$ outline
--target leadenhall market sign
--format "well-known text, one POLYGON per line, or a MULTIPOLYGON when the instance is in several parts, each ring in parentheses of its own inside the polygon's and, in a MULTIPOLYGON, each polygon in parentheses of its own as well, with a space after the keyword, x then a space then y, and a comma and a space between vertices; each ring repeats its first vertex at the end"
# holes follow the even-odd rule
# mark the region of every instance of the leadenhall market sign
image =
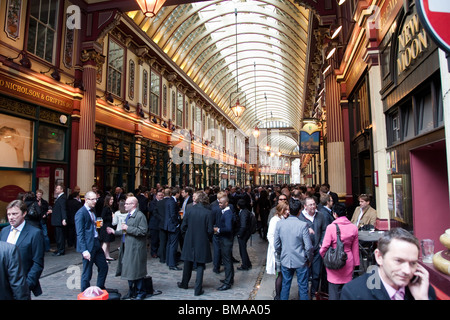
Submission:
POLYGON ((398 31, 397 40, 398 44, 397 48, 397 57, 396 61, 397 65, 397 75, 401 77, 405 76, 418 66, 420 60, 426 56, 430 52, 437 48, 433 41, 429 38, 420 22, 419 17, 414 8, 413 12, 410 15, 406 16, 401 27, 398 31))

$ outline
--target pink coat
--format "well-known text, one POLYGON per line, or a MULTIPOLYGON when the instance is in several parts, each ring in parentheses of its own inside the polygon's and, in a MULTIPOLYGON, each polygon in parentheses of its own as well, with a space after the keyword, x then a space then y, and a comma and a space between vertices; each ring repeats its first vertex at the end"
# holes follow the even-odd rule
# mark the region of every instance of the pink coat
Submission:
POLYGON ((353 224, 345 217, 338 217, 333 223, 327 226, 326 232, 320 250, 320 255, 323 257, 330 246, 335 248, 337 243, 336 222, 339 226, 341 234, 341 239, 344 245, 344 249, 347 254, 348 258, 344 267, 338 270, 334 270, 326 269, 328 282, 336 284, 343 284, 352 280, 352 278, 354 267, 360 264, 359 252, 358 231, 357 227, 353 224))

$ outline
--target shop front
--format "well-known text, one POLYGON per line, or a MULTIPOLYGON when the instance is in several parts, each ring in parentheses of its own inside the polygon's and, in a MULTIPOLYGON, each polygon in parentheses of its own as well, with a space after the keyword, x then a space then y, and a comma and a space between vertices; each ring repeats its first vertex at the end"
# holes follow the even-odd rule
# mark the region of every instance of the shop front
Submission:
POLYGON ((387 222, 390 227, 400 226, 412 230, 419 239, 434 239, 436 251, 444 249, 439 241, 439 237, 450 224, 450 214, 444 126, 442 96, 438 50, 436 45, 425 31, 419 20, 415 5, 412 4, 407 12, 403 7, 382 42, 381 55, 382 95, 384 112, 386 116, 387 138, 388 204, 390 218, 387 222), (428 199, 433 199, 432 217, 427 205, 428 199))
POLYGON ((53 191, 56 183, 63 183, 66 187, 69 186, 69 174, 71 126, 70 116, 72 112, 73 98, 48 90, 43 86, 39 87, 30 82, 25 82, 20 79, 0 74, 0 216, 1 223, 6 221, 6 206, 10 201, 15 200, 20 192, 34 191, 41 188, 44 192, 43 197, 52 204, 54 200, 53 191))

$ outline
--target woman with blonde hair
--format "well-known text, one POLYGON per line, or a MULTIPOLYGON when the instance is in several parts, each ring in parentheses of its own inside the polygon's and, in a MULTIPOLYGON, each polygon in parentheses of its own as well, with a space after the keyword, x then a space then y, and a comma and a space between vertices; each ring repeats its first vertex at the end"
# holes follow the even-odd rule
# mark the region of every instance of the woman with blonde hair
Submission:
POLYGON ((282 194, 279 198, 279 202, 276 207, 276 211, 274 216, 270 220, 267 235, 268 243, 269 241, 268 247, 266 263, 266 270, 267 274, 272 274, 276 275, 275 286, 275 295, 274 300, 279 300, 281 289, 282 280, 281 265, 279 259, 276 255, 274 245, 274 234, 277 222, 289 216, 289 207, 286 195, 282 194))

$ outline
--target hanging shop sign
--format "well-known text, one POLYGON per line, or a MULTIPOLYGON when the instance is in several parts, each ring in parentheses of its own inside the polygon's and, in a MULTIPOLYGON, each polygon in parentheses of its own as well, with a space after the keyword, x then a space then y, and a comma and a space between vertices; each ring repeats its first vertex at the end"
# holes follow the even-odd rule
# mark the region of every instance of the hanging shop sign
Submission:
POLYGON ((406 18, 402 28, 398 35, 397 68, 398 76, 407 71, 411 66, 415 65, 415 61, 421 57, 423 52, 427 51, 430 45, 427 35, 420 22, 417 13, 416 13, 406 18))
POLYGON ((300 131, 299 142, 300 140, 299 149, 299 154, 320 154, 320 130, 317 125, 308 123, 304 125, 304 127, 300 131))
POLYGON ((450 1, 436 0, 416 0, 416 4, 419 17, 423 25, 427 32, 440 48, 450 54, 450 33, 448 29, 448 25, 450 20, 450 1))

